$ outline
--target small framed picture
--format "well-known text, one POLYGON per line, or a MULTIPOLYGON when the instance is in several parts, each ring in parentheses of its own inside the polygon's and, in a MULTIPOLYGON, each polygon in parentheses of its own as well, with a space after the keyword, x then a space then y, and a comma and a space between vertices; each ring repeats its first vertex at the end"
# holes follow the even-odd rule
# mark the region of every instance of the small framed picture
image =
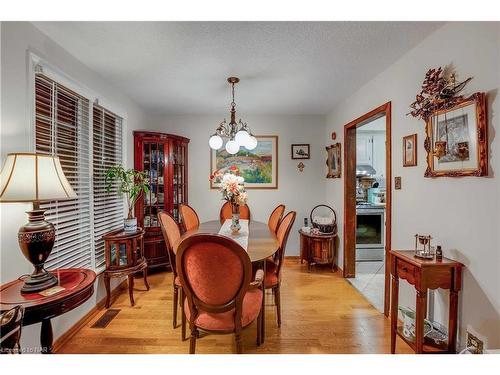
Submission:
POLYGON ((327 160, 326 162, 328 170, 326 178, 341 178, 341 143, 336 143, 326 147, 327 155, 327 160))
POLYGON ((417 134, 414 134, 403 137, 403 167, 417 166, 417 134))
POLYGON ((292 159, 310 159, 310 144, 292 144, 291 147, 291 155, 292 159))

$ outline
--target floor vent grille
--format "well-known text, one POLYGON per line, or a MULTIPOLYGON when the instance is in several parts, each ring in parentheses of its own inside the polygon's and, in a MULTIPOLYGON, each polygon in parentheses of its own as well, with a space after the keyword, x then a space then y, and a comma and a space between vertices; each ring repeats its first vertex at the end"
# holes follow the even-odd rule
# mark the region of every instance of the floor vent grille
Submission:
POLYGON ((90 327, 93 328, 105 328, 117 315, 121 310, 119 309, 109 309, 90 327))

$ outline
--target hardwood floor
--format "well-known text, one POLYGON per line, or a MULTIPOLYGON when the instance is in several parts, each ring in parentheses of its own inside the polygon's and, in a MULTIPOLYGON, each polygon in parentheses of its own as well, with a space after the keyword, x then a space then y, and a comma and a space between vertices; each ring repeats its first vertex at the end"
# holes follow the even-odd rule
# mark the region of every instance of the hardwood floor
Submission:
MULTIPOLYGON (((244 353, 291 353, 298 354, 321 353, 390 353, 390 321, 370 305, 368 301, 338 273, 333 274, 328 267, 315 269, 312 273, 308 273, 306 264, 301 265, 298 259, 287 259, 284 270, 281 296, 282 302, 282 327, 278 330, 272 296, 268 294, 266 298, 266 342, 258 348, 255 343, 256 335, 255 323, 243 331, 243 343, 244 353)), ((90 328, 92 324, 104 314, 104 309, 98 311, 86 325, 61 347, 58 353, 188 353, 189 340, 182 342, 180 327, 174 330, 172 326, 172 274, 164 272, 150 275, 149 280, 151 288, 147 293, 139 280, 135 284, 135 307, 130 307, 127 293, 121 293, 113 303, 111 309, 122 309, 106 328, 90 328)), ((196 353, 235 353, 234 335, 202 335, 201 339, 197 340, 196 353)), ((397 348, 399 353, 413 353, 408 345, 398 338, 397 348)))

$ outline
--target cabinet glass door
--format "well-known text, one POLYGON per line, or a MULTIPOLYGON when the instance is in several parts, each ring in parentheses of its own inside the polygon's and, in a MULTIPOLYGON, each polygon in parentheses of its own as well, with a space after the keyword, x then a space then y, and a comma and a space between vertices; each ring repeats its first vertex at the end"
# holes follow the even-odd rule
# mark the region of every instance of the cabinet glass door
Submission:
POLYGON ((180 142, 174 141, 172 144, 172 165, 173 171, 172 180, 173 186, 172 193, 173 205, 172 214, 175 220, 179 222, 180 221, 179 210, 179 204, 187 203, 186 164, 186 147, 180 142))
POLYGON ((144 227, 158 227, 159 225, 157 217, 158 212, 162 210, 165 204, 165 178, 164 173, 165 169, 164 160, 164 144, 156 142, 145 142, 144 147, 143 170, 148 174, 149 178, 150 191, 143 196, 143 209, 144 227))

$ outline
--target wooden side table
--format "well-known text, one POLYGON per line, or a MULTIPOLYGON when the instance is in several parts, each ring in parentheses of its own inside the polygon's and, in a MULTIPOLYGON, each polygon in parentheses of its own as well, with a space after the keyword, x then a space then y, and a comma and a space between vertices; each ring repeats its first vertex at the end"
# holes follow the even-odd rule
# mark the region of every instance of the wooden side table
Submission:
POLYGON ((328 235, 323 234, 317 235, 305 232, 301 229, 299 230, 300 238, 300 252, 301 264, 305 259, 308 264, 308 270, 311 271, 313 265, 318 264, 332 264, 332 272, 337 271, 337 253, 335 245, 335 238, 337 237, 337 233, 328 235))
POLYGON ((51 272, 58 277, 59 285, 65 289, 50 296, 44 296, 38 293, 25 294, 21 294, 21 289, 25 280, 19 279, 0 286, 0 311, 6 311, 18 305, 24 306, 24 310, 23 326, 29 325, 41 322, 41 329, 40 340, 42 353, 47 354, 52 352, 53 338, 51 319, 67 312, 81 305, 91 297, 94 291, 94 282, 96 278, 96 274, 92 271, 87 269, 62 269, 51 272))
POLYGON ((111 296, 110 283, 110 278, 128 276, 129 295, 131 306, 135 304, 133 295, 134 279, 135 274, 142 271, 145 285, 148 291, 150 288, 147 279, 147 269, 148 265, 144 253, 144 236, 145 230, 138 227, 136 232, 126 232, 122 229, 110 232, 104 235, 106 268, 104 272, 104 278, 107 296, 105 307, 109 309, 111 296))
POLYGON ((432 259, 428 260, 415 257, 413 250, 392 250, 391 256, 392 295, 391 302, 391 353, 395 353, 396 335, 400 336, 417 354, 426 353, 456 353, 458 294, 461 288, 461 273, 463 264, 447 258, 440 260, 432 259), (448 332, 448 344, 438 345, 424 338, 424 322, 427 310, 427 290, 436 288, 450 289, 448 332), (415 340, 411 341, 402 334, 402 327, 398 326, 398 306, 399 278, 407 280, 416 290, 415 340))

